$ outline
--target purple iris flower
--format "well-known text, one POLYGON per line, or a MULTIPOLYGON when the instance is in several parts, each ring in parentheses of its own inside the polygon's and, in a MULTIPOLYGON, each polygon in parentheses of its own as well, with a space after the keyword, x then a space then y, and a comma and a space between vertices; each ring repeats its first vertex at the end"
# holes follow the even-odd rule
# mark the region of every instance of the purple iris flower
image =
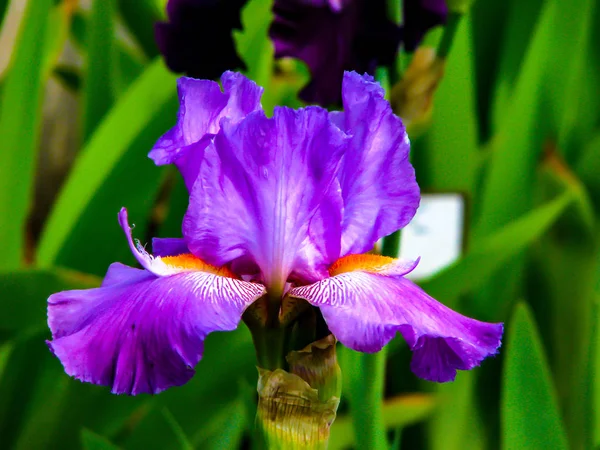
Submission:
POLYGON ((344 74, 342 95, 345 112, 329 112, 317 106, 296 110, 279 106, 269 119, 260 106, 261 88, 238 73, 226 72, 222 77, 223 92, 216 82, 183 78, 179 80, 180 111, 176 125, 158 141, 150 156, 159 164, 175 163, 180 169, 190 192, 189 208, 183 221, 183 239, 154 239, 154 257, 133 241, 125 209, 118 216, 132 252, 144 269, 136 269, 114 262, 100 288, 60 292, 49 297, 48 320, 53 339, 48 345, 63 364, 67 373, 81 380, 111 386, 114 393, 156 393, 189 380, 202 356, 204 339, 210 332, 236 329, 246 309, 267 298, 270 305, 303 301, 319 309, 331 332, 345 346, 363 352, 377 352, 399 332, 414 352, 411 367, 417 376, 440 383, 454 379, 457 369, 467 370, 479 365, 483 359, 497 352, 504 326, 480 322, 463 316, 442 305, 405 277, 418 263, 368 254, 377 240, 408 224, 419 205, 419 190, 409 158, 409 142, 402 121, 393 113, 381 87, 369 76, 348 72, 344 74))
POLYGON ((232 29, 241 29, 240 13, 247 0, 169 0, 167 6, 168 22, 160 22, 155 25, 155 36, 159 50, 164 55, 166 64, 172 71, 186 74, 196 78, 217 78, 227 69, 245 67, 236 50, 232 34, 232 29))
POLYGON ((414 50, 428 29, 446 22, 447 8, 444 0, 403 0, 404 22, 402 28, 389 19, 385 0, 276 0, 274 6, 275 19, 269 31, 275 46, 275 57, 295 57, 305 61, 313 78, 300 94, 301 98, 308 102, 326 105, 339 103, 343 73, 346 69, 373 74, 377 66, 394 64, 401 40, 408 51, 414 50))

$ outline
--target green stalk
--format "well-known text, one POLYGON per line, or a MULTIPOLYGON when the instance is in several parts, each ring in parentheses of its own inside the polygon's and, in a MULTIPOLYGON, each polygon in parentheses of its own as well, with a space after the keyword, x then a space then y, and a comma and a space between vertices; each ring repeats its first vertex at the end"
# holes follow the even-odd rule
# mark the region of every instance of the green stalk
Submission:
POLYGON ((356 448, 368 450, 388 450, 388 444, 383 415, 383 405, 386 357, 386 349, 374 354, 355 354, 359 369, 357 375, 351 380, 352 398, 352 413, 356 439, 356 448))
MULTIPOLYGON (((352 413, 356 436, 357 448, 373 450, 385 449, 389 448, 383 417, 383 406, 385 379, 386 348, 375 354, 361 353, 352 353, 352 359, 356 358, 355 364, 359 371, 354 374, 350 383, 352 391, 352 413)), ((383 239, 382 254, 386 256, 397 257, 400 243, 400 230, 383 239)))
POLYGON ((440 59, 446 58, 451 48, 463 14, 454 12, 449 14, 446 26, 445 26, 443 34, 437 49, 437 54, 440 59))

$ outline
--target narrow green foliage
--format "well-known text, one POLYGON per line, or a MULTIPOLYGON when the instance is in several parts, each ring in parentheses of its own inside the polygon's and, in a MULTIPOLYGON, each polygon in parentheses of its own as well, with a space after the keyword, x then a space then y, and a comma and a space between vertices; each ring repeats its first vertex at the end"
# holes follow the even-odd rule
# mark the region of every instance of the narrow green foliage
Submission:
POLYGON ((502 449, 537 450, 543 448, 559 450, 568 448, 565 432, 561 419, 548 365, 536 326, 530 311, 525 304, 518 304, 509 326, 505 342, 505 364, 503 376, 501 413, 502 417, 502 449))
POLYGON ((475 112, 475 99, 473 81, 473 71, 471 32, 471 23, 468 17, 464 17, 460 24, 446 65, 445 74, 435 95, 431 127, 423 138, 424 154, 420 155, 415 152, 413 156, 419 164, 418 178, 422 189, 429 189, 445 191, 450 190, 464 192, 471 198, 475 180, 477 145, 477 132, 475 112))
POLYGON ((40 36, 44 36, 47 29, 52 0, 40 0, 28 3, 13 57, 11 67, 3 87, 3 95, 0 102, 0 237, 3 247, 0 257, 0 269, 18 268, 23 261, 25 244, 25 226, 30 207, 33 188, 34 174, 40 128, 41 104, 45 73, 43 69, 47 48, 46 43, 40 36))
POLYGON ((118 450, 119 448, 104 437, 95 433, 85 428, 81 432, 81 444, 84 450, 118 450))
MULTIPOLYGON (((436 400, 431 394, 408 394, 386 400, 383 405, 382 412, 382 418, 385 429, 389 430, 407 426, 422 421, 430 416, 436 405, 436 400)), ((353 429, 353 422, 351 417, 347 416, 339 416, 332 425, 329 446, 329 450, 342 450, 356 445, 356 441, 353 429)))
MULTIPOLYGON (((166 102, 175 97, 175 76, 169 73, 159 60, 148 67, 140 77, 114 107, 90 139, 67 180, 48 220, 39 245, 39 264, 46 266, 53 264, 69 239, 90 202, 99 191, 108 177, 115 175, 119 162, 126 155, 132 144, 140 139, 140 133, 150 124, 157 114, 165 113, 163 109, 166 102)), ((116 224, 116 216, 122 204, 124 191, 122 183, 112 184, 112 192, 105 191, 105 202, 111 202, 114 219, 109 222, 116 224), (115 199, 113 192, 120 192, 115 199)), ((133 187, 142 181, 147 182, 152 180, 135 178, 132 172, 118 174, 121 181, 126 178, 133 187)), ((148 142, 159 136, 162 131, 166 131, 166 126, 163 130, 155 129, 149 130, 150 135, 146 137, 144 153, 149 150, 148 142)), ((98 226, 97 217, 107 218, 108 211, 97 211, 96 216, 88 221, 89 226, 98 226)), ((85 249, 86 242, 80 241, 76 250, 80 252, 85 249)), ((139 154, 135 157, 136 165, 143 164, 139 154)), ((166 116, 169 122, 174 120, 174 112, 166 110, 173 116, 166 116)), ((97 229, 97 236, 102 234, 104 230, 97 229)), ((88 255, 85 259, 90 260, 93 255, 88 255)), ((152 170, 159 176, 157 168, 152 170)), ((134 220, 146 219, 139 216, 134 220)), ((105 269, 107 263, 101 262, 105 269)), ((106 246, 98 241, 99 245, 106 246)))
POLYGON ((118 68, 117 63, 117 55, 114 35, 116 0, 93 0, 88 29, 86 35, 87 40, 86 45, 87 53, 84 91, 82 141, 86 142, 111 107, 115 99, 115 88, 118 68))
POLYGON ((46 319, 46 300, 53 293, 69 289, 80 289, 94 287, 100 285, 100 279, 91 276, 64 270, 53 269, 51 270, 25 270, 0 273, 0 326, 0 331, 12 334, 31 332, 41 332, 47 330, 46 319))
POLYGON ((139 0, 135 1, 127 0, 117 0, 120 14, 128 29, 132 34, 139 45, 143 50, 146 56, 151 59, 158 55, 158 49, 156 45, 154 33, 154 24, 158 21, 165 18, 165 12, 159 11, 158 2, 154 0, 139 0))
MULTIPOLYGON (((469 292, 478 287, 506 262, 523 250, 546 231, 557 219, 572 200, 572 194, 568 192, 514 221, 492 235, 455 264, 449 267, 425 282, 420 283, 424 290, 434 297, 443 301, 447 304, 455 302, 459 295, 469 292)), ((497 317, 494 311, 487 309, 480 312, 491 317, 497 317)))
POLYGON ((268 35, 268 31, 272 18, 271 7, 274 0, 250 0, 242 10, 241 19, 243 27, 242 32, 234 31, 234 37, 239 53, 247 67, 247 76, 252 79, 258 84, 265 87, 265 93, 262 100, 263 107, 267 111, 271 111, 276 104, 269 90, 271 82, 274 52, 274 47, 268 35))

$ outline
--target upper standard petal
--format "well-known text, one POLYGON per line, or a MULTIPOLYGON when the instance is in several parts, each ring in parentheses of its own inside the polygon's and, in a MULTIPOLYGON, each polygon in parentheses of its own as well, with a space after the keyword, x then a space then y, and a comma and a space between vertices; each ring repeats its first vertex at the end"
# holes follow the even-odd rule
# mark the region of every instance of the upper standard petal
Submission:
POLYGON ((210 80, 201 80, 184 77, 178 78, 178 90, 180 106, 176 125, 159 139, 149 154, 150 158, 158 165, 175 163, 182 174, 190 191, 197 175, 200 162, 204 156, 205 149, 219 129, 221 119, 227 118, 235 122, 241 120, 253 111, 261 109, 260 100, 264 89, 240 73, 227 71, 221 76, 222 91, 217 82, 210 80))
POLYGON ((194 367, 202 357, 205 336, 214 331, 224 331, 236 329, 245 308, 265 293, 263 286, 205 272, 190 271, 164 277, 158 277, 145 270, 135 269, 116 263, 110 267, 102 287, 93 289, 59 292, 48 299, 48 322, 53 338, 48 344, 53 353, 59 358, 68 374, 82 381, 109 386, 113 393, 123 394, 157 393, 169 387, 184 384, 194 375, 194 367))
POLYGON ((415 214, 420 201, 420 194, 414 170, 409 160, 410 143, 401 119, 394 114, 389 103, 384 97, 384 89, 368 75, 360 75, 354 72, 345 72, 344 77, 343 92, 344 113, 331 113, 332 121, 338 124, 352 137, 338 176, 340 181, 344 205, 342 248, 342 255, 370 251, 377 240, 405 226, 415 214))
POLYGON ((238 259, 253 262, 267 286, 282 289, 289 275, 296 269, 326 271, 326 266, 339 255, 341 207, 339 187, 335 177, 346 145, 347 136, 329 121, 326 111, 315 106, 303 109, 276 108, 272 118, 267 118, 262 111, 253 113, 237 124, 230 121, 223 121, 221 131, 213 141, 214 151, 218 158, 204 159, 190 198, 190 205, 184 220, 183 232, 190 249, 194 254, 216 265, 222 265, 238 259), (323 245, 313 246, 314 239, 323 245))

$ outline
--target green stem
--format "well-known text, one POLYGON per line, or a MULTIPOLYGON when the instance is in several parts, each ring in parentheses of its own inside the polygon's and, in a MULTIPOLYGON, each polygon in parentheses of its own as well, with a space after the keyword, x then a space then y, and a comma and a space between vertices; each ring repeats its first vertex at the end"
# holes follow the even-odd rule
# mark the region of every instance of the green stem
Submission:
POLYGON ((383 415, 383 407, 386 353, 384 348, 380 353, 370 354, 355 354, 357 359, 358 373, 351 382, 352 392, 352 414, 354 425, 356 441, 356 448, 368 450, 388 450, 388 444, 383 415))
MULTIPOLYGON (((356 354, 359 371, 352 381, 353 410, 352 414, 354 422, 357 442, 357 448, 371 450, 388 449, 388 445, 383 418, 383 406, 385 379, 386 348, 376 354, 356 354)), ((382 254, 386 256, 397 257, 400 243, 400 229, 383 240, 382 254)))
POLYGON ((446 58, 452 46, 453 41, 459 26, 463 14, 454 12, 449 14, 446 26, 445 26, 443 34, 437 49, 437 56, 440 58, 446 58))

